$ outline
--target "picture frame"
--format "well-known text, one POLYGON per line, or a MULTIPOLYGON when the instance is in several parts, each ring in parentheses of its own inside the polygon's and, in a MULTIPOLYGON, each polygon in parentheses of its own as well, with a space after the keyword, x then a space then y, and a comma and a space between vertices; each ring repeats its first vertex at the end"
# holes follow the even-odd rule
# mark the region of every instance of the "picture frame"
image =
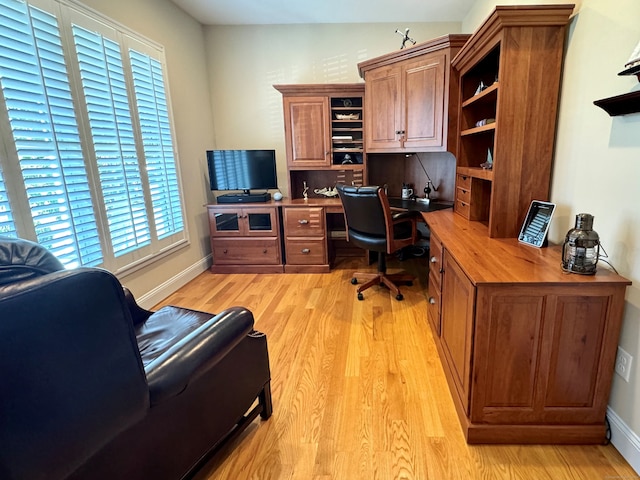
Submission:
POLYGON ((533 200, 531 203, 518 237, 518 241, 525 244, 539 248, 543 247, 547 245, 547 234, 555 208, 555 204, 550 202, 533 200))

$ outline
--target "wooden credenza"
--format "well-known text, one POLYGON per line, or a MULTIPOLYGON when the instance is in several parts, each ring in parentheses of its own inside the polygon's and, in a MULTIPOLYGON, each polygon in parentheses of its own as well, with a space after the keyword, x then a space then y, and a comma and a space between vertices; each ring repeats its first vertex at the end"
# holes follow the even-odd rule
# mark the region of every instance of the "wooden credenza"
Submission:
POLYGON ((562 273, 560 247, 536 248, 521 244, 515 239, 492 239, 487 236, 487 227, 479 222, 469 222, 450 211, 423 213, 432 233, 430 263, 428 317, 462 428, 469 443, 603 443, 606 433, 605 418, 624 306, 625 289, 632 282, 602 267, 592 276, 562 273))

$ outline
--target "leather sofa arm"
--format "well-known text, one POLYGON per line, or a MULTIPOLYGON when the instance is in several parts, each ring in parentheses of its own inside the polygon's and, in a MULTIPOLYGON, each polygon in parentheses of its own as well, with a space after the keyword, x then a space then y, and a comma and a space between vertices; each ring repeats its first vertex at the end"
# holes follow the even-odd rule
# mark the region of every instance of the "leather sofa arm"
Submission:
POLYGON ((112 274, 101 269, 79 268, 59 271, 21 282, 0 286, 0 376, 4 393, 0 397, 0 414, 3 418, 0 430, 0 477, 63 479, 111 439, 145 415, 149 404, 148 389, 129 312, 125 304, 122 286, 112 274))
POLYGON ((187 388, 190 382, 215 365, 230 351, 252 331, 255 319, 250 311, 242 307, 232 307, 216 315, 179 341, 169 349, 146 366, 146 372, 152 406, 156 405, 166 399, 179 394, 187 388))

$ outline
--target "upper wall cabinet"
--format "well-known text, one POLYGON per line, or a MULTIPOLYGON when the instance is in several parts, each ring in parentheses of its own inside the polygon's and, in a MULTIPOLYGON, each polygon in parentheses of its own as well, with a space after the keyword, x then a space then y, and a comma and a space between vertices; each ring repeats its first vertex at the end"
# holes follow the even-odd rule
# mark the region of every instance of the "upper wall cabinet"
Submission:
POLYGON ((468 39, 469 35, 447 35, 416 46, 362 62, 358 66, 361 77, 365 79, 366 88, 365 99, 366 107, 364 119, 366 151, 370 153, 418 152, 455 150, 455 130, 457 126, 458 76, 450 67, 451 60, 468 39))
POLYGON ((575 5, 535 5, 531 6, 498 6, 467 42, 451 63, 459 73, 459 136, 458 140, 455 212, 470 220, 488 224, 489 236, 501 238, 517 237, 530 203, 534 200, 548 200, 566 25, 575 5))
POLYGON ((275 89, 282 93, 289 192, 290 198, 301 198, 308 186, 307 193, 310 197, 318 196, 314 191, 333 187, 337 182, 361 185, 366 181, 366 155, 364 151, 365 140, 363 123, 365 83, 345 83, 343 84, 310 84, 274 85, 275 89))

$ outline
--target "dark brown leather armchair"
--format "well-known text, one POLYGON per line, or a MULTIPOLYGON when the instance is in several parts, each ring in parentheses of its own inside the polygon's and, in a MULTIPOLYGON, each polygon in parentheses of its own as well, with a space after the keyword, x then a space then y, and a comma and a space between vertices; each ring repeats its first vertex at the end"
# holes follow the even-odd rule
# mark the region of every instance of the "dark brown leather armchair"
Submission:
POLYGON ((416 212, 404 211, 396 213, 392 212, 384 189, 378 186, 366 186, 360 187, 338 184, 336 187, 342 203, 345 219, 347 240, 357 246, 370 251, 378 252, 378 273, 354 272, 351 284, 356 284, 362 279, 366 280, 357 289, 358 300, 363 300, 363 291, 375 285, 385 284, 395 295, 397 300, 402 300, 403 296, 397 285, 402 283, 411 284, 414 277, 406 273, 386 274, 386 254, 391 254, 403 248, 415 244, 418 236, 416 225, 416 212))
POLYGON ((231 308, 217 315, 169 306, 152 313, 139 307, 111 273, 97 268, 63 269, 61 264, 40 246, 23 240, 0 238, 0 418, 0 478, 8 480, 63 479, 179 479, 194 472, 214 450, 241 431, 259 414, 264 420, 271 415, 270 374, 266 337, 253 329, 252 312, 240 307, 231 308))

